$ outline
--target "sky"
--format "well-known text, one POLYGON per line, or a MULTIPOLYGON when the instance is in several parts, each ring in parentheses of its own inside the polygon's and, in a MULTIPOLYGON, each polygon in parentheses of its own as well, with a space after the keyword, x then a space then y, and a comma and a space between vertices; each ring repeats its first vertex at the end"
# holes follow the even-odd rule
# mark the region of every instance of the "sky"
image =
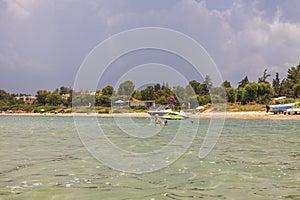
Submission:
MULTIPOLYGON (((133 28, 152 27, 159 27, 172 29, 185 34, 201 44, 216 64, 224 80, 229 80, 234 86, 247 75, 251 81, 257 81, 266 67, 272 76, 269 80, 270 82, 277 71, 283 79, 289 68, 296 65, 300 62, 300 0, 294 0, 285 1, 279 0, 163 0, 71 0, 0 0, 0 88, 12 93, 30 93, 34 95, 36 91, 40 89, 53 90, 62 86, 73 86, 76 75, 86 56, 101 42, 113 35, 133 28)), ((148 58, 156 57, 155 61, 170 65, 181 62, 168 55, 161 57, 156 52, 146 51, 134 56, 131 60, 137 59, 139 65, 154 61, 148 58)), ((119 67, 112 68, 98 87, 116 83, 118 78, 112 76, 118 71, 120 77, 130 69, 125 67, 121 71, 122 61, 119 67)), ((192 71, 186 75, 186 79, 197 79, 201 81, 192 71)), ((181 64, 181 68, 185 69, 185 64, 181 64)), ((119 65, 117 60, 114 65, 119 65)))

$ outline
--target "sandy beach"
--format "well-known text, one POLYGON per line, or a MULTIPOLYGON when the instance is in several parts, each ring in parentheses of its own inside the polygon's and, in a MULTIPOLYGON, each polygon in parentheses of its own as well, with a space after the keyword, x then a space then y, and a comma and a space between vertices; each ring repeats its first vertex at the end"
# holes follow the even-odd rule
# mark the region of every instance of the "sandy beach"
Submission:
MULTIPOLYGON (((195 114, 191 113, 187 113, 187 115, 191 118, 222 118, 224 117, 228 119, 285 119, 300 120, 300 115, 291 115, 277 114, 262 112, 228 112, 224 113, 212 112, 204 112, 202 113, 197 113, 195 114)), ((0 116, 87 116, 108 117, 122 117, 143 118, 148 118, 151 116, 147 113, 143 112, 144 113, 113 113, 109 114, 87 113, 68 113, 64 114, 58 113, 57 114, 53 113, 1 113, 0 116)))

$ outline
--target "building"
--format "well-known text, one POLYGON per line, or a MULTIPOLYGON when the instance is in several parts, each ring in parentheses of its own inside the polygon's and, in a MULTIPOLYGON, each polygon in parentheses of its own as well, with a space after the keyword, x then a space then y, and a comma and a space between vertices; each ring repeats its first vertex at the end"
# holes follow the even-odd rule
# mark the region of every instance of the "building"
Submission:
POLYGON ((149 108, 150 107, 155 107, 155 101, 153 100, 147 100, 145 101, 139 100, 132 98, 133 99, 129 101, 129 107, 133 109, 141 108, 145 107, 149 108))
POLYGON ((70 99, 70 94, 62 94, 62 96, 61 94, 62 98, 68 100, 69 97, 70 99))
POLYGON ((29 96, 19 96, 13 97, 17 100, 21 100, 26 103, 31 104, 36 100, 36 97, 35 96, 31 96, 27 95, 29 96))

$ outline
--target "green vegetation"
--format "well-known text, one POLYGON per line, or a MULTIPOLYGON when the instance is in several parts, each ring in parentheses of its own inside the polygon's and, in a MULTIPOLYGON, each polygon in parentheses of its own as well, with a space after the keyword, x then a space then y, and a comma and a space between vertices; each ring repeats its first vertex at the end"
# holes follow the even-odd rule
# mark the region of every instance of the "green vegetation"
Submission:
MULTIPOLYGON (((249 110, 255 111, 264 109, 263 104, 275 103, 271 98, 282 96, 287 96, 286 102, 293 102, 300 97, 300 64, 287 70, 287 76, 281 80, 277 72, 270 84, 267 79, 271 76, 265 68, 261 77, 259 77, 257 82, 250 82, 247 75, 238 83, 237 88, 232 87, 228 80, 224 81, 221 86, 214 86, 210 77, 206 75, 202 83, 192 79, 187 86, 176 86, 171 88, 168 84, 156 84, 145 88, 141 90, 135 90, 135 86, 133 82, 129 80, 120 84, 119 88, 116 91, 112 86, 108 85, 101 90, 97 90, 94 94, 87 91, 73 91, 73 89, 68 87, 61 87, 52 91, 42 90, 38 90, 35 96, 28 100, 24 100, 30 95, 22 94, 10 94, 3 90, 0 90, 0 108, 3 112, 12 110, 16 112, 67 112, 66 108, 71 108, 73 103, 77 108, 75 112, 86 112, 109 113, 112 102, 119 100, 128 101, 126 100, 141 101, 155 101, 156 104, 169 105, 176 109, 184 109, 195 108, 199 105, 206 105, 212 103, 224 103, 225 98, 227 102, 227 109, 231 111, 240 110, 240 111, 249 110)), ((143 105, 134 109, 143 112, 148 107, 143 105)), ((130 112, 134 111, 131 108, 130 112)))

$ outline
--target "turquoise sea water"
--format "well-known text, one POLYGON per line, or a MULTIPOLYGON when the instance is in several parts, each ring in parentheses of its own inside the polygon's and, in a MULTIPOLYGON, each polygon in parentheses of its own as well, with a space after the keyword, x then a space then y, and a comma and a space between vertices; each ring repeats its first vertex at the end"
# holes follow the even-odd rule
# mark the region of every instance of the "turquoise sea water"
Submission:
MULTIPOLYGON (((209 119, 201 119, 197 135, 192 144, 179 159, 165 168, 150 173, 134 174, 118 171, 108 167, 97 160, 88 152, 80 140, 72 117, 34 116, 0 116, 0 199, 147 199, 151 200, 168 199, 285 199, 300 199, 300 121, 284 120, 226 120, 224 128, 216 146, 206 158, 198 159, 199 150, 209 123, 209 119)), ((151 151, 168 144, 174 135, 179 125, 185 130, 192 130, 192 126, 197 126, 189 120, 183 121, 170 121, 167 126, 160 129, 153 126, 155 135, 139 139, 126 134, 116 124, 113 118, 97 118, 98 122, 106 132, 111 141, 120 147, 129 151, 141 153, 151 151)), ((152 121, 148 119, 133 119, 139 126, 152 127, 152 121)), ((126 119, 118 119, 118 123, 124 122, 123 129, 130 133, 131 129, 126 126, 126 119)), ((95 120, 86 116, 85 120, 95 120)))

